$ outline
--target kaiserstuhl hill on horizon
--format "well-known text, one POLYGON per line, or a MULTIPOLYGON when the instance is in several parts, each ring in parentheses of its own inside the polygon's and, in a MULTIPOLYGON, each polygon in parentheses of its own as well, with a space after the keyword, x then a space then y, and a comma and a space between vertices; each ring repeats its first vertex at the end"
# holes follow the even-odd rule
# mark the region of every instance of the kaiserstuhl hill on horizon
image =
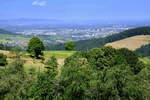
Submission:
POLYGON ((1 0, 0 5, 0 100, 150 100, 150 12, 150 0, 75 0, 1 0))

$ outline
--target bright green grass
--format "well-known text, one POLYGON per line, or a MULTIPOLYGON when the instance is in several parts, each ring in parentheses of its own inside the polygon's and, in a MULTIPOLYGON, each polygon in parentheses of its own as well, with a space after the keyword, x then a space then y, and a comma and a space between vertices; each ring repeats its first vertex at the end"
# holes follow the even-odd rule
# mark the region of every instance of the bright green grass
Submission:
POLYGON ((74 54, 76 51, 44 51, 44 57, 47 58, 51 58, 49 57, 55 56, 57 58, 66 58, 74 54))
POLYGON ((148 57, 143 57, 145 58, 140 58, 140 60, 146 64, 150 64, 150 58, 148 57))

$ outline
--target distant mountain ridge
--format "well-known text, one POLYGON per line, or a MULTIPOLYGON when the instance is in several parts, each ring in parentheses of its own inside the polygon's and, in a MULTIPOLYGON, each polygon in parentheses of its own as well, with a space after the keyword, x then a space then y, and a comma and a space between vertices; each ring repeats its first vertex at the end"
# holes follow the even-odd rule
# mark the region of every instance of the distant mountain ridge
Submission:
POLYGON ((0 29, 0 34, 7 34, 11 35, 16 34, 9 31, 2 29, 0 29))
POLYGON ((61 20, 51 19, 31 19, 25 18, 21 18, 19 19, 0 19, 0 25, 5 26, 3 25, 9 26, 9 25, 13 26, 20 25, 44 25, 55 24, 53 25, 58 24, 65 23, 61 20))

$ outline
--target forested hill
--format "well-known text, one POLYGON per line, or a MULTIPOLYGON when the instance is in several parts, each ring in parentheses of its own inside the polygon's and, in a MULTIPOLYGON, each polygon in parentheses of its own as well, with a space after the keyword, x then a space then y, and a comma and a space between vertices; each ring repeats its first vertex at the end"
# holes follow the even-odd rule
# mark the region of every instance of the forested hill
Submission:
POLYGON ((0 34, 11 34, 12 36, 13 33, 9 31, 3 30, 5 29, 0 29, 0 34))
POLYGON ((137 49, 136 52, 139 52, 137 53, 141 54, 141 56, 145 57, 149 57, 150 55, 150 44, 146 44, 148 45, 143 45, 142 47, 137 49))
POLYGON ((139 27, 141 28, 136 28, 127 30, 123 32, 121 32, 117 34, 112 35, 104 38, 93 39, 85 40, 77 41, 76 44, 76 49, 79 50, 87 50, 89 49, 103 46, 107 43, 116 41, 130 37, 138 35, 150 35, 150 27, 139 27))

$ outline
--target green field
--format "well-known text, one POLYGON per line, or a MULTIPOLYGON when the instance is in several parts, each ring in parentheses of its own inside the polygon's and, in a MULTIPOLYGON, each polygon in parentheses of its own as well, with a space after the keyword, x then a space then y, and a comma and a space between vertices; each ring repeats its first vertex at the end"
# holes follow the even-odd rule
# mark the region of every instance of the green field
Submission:
POLYGON ((44 57, 47 58, 51 58, 49 57, 55 56, 57 58, 66 58, 74 54, 76 51, 44 51, 44 57))
POLYGON ((139 59, 146 64, 150 64, 150 58, 148 57, 144 57, 139 59))
MULTIPOLYGON (((37 72, 40 70, 41 71, 45 70, 45 66, 40 59, 34 59, 30 57, 29 53, 25 52, 24 51, 21 55, 21 59, 24 60, 25 60, 25 62, 24 67, 26 71, 28 71, 32 69, 36 71, 37 72)), ((44 51, 44 55, 45 61, 49 58, 53 56, 54 56, 56 57, 58 62, 60 66, 63 66, 65 58, 66 58, 74 54, 76 51, 44 51)), ((7 52, 9 51, 0 50, 0 53, 2 53, 6 55, 7 55, 8 59, 8 61, 9 63, 15 60, 13 59, 15 58, 11 58, 11 53, 7 52)))
POLYGON ((28 40, 31 39, 27 36, 20 35, 16 35, 12 34, 14 35, 8 34, 0 34, 0 39, 7 40, 7 39, 10 40, 28 40))

